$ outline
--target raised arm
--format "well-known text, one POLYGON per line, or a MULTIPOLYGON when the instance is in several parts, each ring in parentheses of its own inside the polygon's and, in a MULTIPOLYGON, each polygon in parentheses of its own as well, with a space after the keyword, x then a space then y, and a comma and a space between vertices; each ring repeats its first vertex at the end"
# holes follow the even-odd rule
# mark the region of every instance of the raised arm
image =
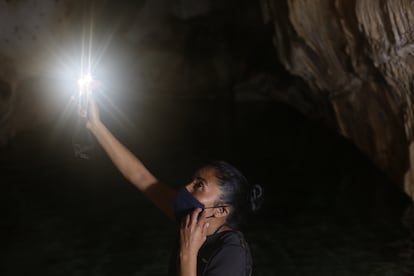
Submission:
POLYGON ((147 197, 170 218, 174 218, 173 213, 173 203, 176 193, 173 188, 161 182, 146 168, 142 162, 121 143, 117 140, 101 121, 99 116, 99 112, 96 104, 93 98, 90 98, 89 105, 87 127, 94 135, 99 143, 101 145, 112 161, 126 179, 139 189, 147 197))

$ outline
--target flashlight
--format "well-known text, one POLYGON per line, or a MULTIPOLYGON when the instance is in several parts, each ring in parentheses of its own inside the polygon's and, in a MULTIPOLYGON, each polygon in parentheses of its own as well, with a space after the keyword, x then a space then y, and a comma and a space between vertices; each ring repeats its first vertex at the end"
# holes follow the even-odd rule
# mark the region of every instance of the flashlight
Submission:
MULTIPOLYGON (((92 152, 94 148, 94 142, 91 133, 85 129, 84 122, 83 120, 78 120, 77 126, 76 124, 72 138, 72 143, 76 157, 86 160, 90 159, 92 152)), ((87 118, 88 112, 89 98, 91 97, 91 93, 100 86, 100 82, 92 78, 91 74, 87 74, 78 79, 78 112, 80 117, 87 118)))
POLYGON ((86 118, 87 116, 88 105, 90 94, 92 91, 94 87, 94 81, 91 75, 87 74, 78 79, 78 84, 79 88, 78 99, 78 109, 80 116, 86 118))

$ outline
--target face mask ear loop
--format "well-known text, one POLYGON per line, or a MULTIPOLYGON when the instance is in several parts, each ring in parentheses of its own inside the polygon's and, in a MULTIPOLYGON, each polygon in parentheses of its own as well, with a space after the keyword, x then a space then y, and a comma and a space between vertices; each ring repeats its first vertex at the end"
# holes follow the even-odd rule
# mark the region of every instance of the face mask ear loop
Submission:
MULTIPOLYGON (((216 229, 212 235, 213 235, 219 232, 223 227, 227 226, 231 228, 230 225, 228 225, 225 221, 225 223, 221 225, 216 229)), ((229 205, 220 205, 218 206, 208 207, 204 208, 207 209, 222 208, 229 207, 229 205)), ((209 218, 211 218, 215 216, 213 215, 206 217, 206 219, 209 218)))
MULTIPOLYGON (((204 210, 209 209, 222 208, 229 207, 229 205, 218 205, 220 206, 206 207, 205 206, 204 210)), ((206 218, 206 219, 214 217, 214 215, 212 215, 207 217, 206 218)))
POLYGON ((206 217, 206 219, 208 219, 214 217, 214 215, 213 215, 206 217))

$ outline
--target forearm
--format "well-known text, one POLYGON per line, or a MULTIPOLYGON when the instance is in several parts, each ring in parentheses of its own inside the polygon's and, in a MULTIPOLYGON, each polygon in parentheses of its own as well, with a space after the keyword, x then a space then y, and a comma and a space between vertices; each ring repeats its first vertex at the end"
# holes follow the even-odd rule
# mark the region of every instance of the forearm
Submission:
POLYGON ((191 254, 183 253, 183 251, 180 255, 180 276, 197 276, 197 254, 191 254))
POLYGON ((170 218, 174 218, 173 210, 172 207, 176 192, 169 186, 159 182, 136 156, 129 151, 126 147, 119 142, 99 119, 97 122, 88 125, 88 127, 110 158, 114 164, 127 180, 135 186, 170 218))
POLYGON ((157 183, 158 181, 148 170, 138 158, 133 154, 122 144, 116 139, 103 123, 99 121, 89 126, 90 131, 93 133, 100 145, 101 145, 112 161, 126 179, 136 186, 139 190, 144 191, 151 185, 157 183))

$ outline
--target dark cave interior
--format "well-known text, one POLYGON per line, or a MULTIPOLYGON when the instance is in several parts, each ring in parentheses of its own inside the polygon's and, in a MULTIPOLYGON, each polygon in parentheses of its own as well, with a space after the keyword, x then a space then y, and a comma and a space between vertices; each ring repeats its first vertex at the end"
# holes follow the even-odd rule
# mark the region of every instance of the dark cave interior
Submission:
MULTIPOLYGON (((255 275, 408 275, 414 274, 412 237, 402 218, 411 201, 396 185, 348 140, 336 133, 331 123, 317 117, 309 118, 284 102, 266 96, 250 99, 237 94, 235 87, 257 75, 272 75, 277 90, 307 89, 300 79, 287 73, 277 61, 269 27, 263 24, 256 1, 241 1, 233 11, 235 1, 220 5, 212 1, 221 7, 205 15, 176 22, 182 50, 195 68, 203 67, 207 60, 217 58, 217 51, 223 51, 230 68, 225 81, 203 85, 212 79, 207 77, 188 85, 188 89, 202 89, 193 98, 177 94, 140 97, 127 89, 118 95, 110 91, 105 95, 113 98, 113 106, 122 111, 122 117, 114 115, 111 109, 101 109, 101 116, 107 127, 161 179, 177 188, 188 182, 188 178, 203 160, 224 159, 240 168, 251 182, 262 185, 265 192, 264 205, 244 230, 252 250, 255 275)), ((122 177, 96 142, 89 161, 74 157, 72 135, 79 122, 73 109, 66 115, 64 123, 54 119, 18 134, 0 150, 1 189, 0 196, 1 275, 164 275, 167 269, 169 249, 175 238, 176 225, 168 220, 122 177)), ((138 73, 135 69, 122 77, 125 83, 131 82, 138 73)), ((258 83, 254 88, 265 92, 267 83, 258 83)), ((130 61, 123 60, 117 66, 128 66, 130 61)), ((0 89, 8 86, 0 81, 0 89)), ((124 10, 121 5, 116 12, 124 10)))

